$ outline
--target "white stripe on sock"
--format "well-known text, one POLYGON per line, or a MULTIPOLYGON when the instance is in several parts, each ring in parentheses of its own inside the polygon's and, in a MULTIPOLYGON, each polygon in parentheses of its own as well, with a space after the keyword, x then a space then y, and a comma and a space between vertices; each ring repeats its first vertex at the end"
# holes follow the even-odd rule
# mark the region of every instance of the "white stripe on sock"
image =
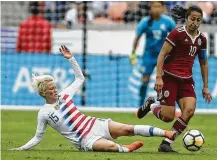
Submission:
POLYGON ((129 149, 125 147, 123 147, 118 144, 116 144, 118 148, 119 152, 129 152, 129 149))
POLYGON ((150 108, 152 112, 153 112, 153 111, 155 108, 156 107, 160 105, 161 104, 155 103, 154 103, 150 105, 150 108))

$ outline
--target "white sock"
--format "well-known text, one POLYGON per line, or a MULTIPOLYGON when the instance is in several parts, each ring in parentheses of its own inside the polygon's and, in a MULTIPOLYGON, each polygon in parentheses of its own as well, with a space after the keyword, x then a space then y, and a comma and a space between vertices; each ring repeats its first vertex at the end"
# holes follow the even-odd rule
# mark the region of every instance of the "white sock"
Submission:
POLYGON ((166 138, 164 140, 169 143, 172 144, 170 143, 175 142, 173 140, 166 138))
POLYGON ((150 108, 152 112, 154 111, 152 110, 156 109, 154 108, 160 105, 159 103, 154 103, 150 105, 150 108))
POLYGON ((134 128, 134 134, 137 135, 148 137, 153 136, 164 136, 165 134, 165 130, 163 130, 159 128, 147 125, 135 125, 134 128))
POLYGON ((118 151, 121 152, 129 152, 129 149, 125 147, 123 147, 118 144, 116 144, 118 148, 118 151))

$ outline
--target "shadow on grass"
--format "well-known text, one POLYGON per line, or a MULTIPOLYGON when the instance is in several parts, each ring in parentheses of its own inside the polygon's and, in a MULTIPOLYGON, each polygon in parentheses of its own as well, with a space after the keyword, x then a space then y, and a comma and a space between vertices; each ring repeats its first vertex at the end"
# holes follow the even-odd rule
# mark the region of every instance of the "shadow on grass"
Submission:
POLYGON ((68 149, 64 150, 56 149, 34 149, 34 150, 18 151, 12 151, 6 150, 2 150, 3 153, 4 151, 11 152, 53 152, 60 153, 64 152, 73 153, 79 153, 84 154, 82 153, 89 154, 100 154, 105 153, 110 154, 108 153, 113 154, 139 154, 139 155, 143 154, 160 155, 171 155, 178 156, 176 155, 187 156, 191 156, 192 154, 192 156, 196 155, 194 156, 202 155, 200 156, 205 155, 216 155, 214 154, 209 154, 205 152, 190 152, 188 153, 184 152, 166 153, 151 151, 152 152, 148 151, 132 152, 126 153, 110 152, 85 152, 77 150, 73 150, 72 148, 72 150, 68 149))

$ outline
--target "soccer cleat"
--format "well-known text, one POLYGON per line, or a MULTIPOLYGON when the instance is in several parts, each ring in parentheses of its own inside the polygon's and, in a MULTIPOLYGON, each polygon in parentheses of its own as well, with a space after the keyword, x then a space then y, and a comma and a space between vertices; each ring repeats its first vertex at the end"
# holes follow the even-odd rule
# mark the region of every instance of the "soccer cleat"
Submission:
POLYGON ((124 147, 128 148, 130 153, 131 152, 132 152, 142 147, 144 144, 142 141, 136 141, 134 142, 129 145, 121 145, 124 147))
POLYGON ((166 137, 172 140, 175 140, 176 134, 176 132, 175 131, 167 130, 165 132, 165 137, 166 137))
POLYGON ((158 149, 159 152, 170 152, 175 153, 177 152, 173 150, 169 143, 163 140, 158 149))
POLYGON ((144 117, 151 109, 150 108, 151 104, 155 103, 155 101, 154 97, 149 97, 143 105, 138 109, 137 113, 137 117, 140 119, 144 117))

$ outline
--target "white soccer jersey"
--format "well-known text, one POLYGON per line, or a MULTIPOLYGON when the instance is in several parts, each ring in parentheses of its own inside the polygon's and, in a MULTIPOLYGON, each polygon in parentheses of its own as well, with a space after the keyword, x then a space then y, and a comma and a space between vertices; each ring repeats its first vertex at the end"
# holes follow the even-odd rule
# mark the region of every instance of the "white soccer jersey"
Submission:
POLYGON ((75 145, 76 148, 80 149, 81 147, 81 140, 89 133, 95 122, 96 118, 94 117, 86 116, 79 111, 74 104, 72 100, 72 98, 74 94, 79 88, 83 82, 84 81, 84 77, 80 68, 75 58, 72 58, 69 60, 72 65, 73 70, 75 75, 75 81, 68 87, 62 91, 59 95, 58 101, 54 104, 45 104, 40 110, 38 114, 38 122, 35 136, 31 139, 28 143, 21 147, 23 149, 30 149, 41 141, 44 134, 45 133, 47 124, 49 125, 60 133, 71 142, 75 145))

